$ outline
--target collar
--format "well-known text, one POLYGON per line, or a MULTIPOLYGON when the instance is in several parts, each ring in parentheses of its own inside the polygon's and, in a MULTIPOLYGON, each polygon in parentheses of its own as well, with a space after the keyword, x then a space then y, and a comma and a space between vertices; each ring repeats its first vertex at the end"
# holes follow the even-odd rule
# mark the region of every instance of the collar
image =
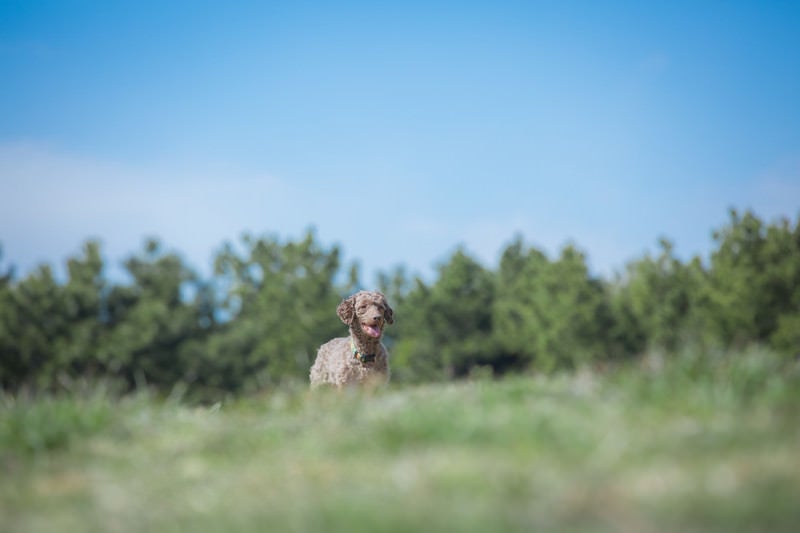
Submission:
POLYGON ((376 358, 376 354, 364 354, 358 351, 355 344, 354 340, 351 335, 350 339, 351 341, 351 349, 353 356, 357 359, 362 363, 367 363, 374 362, 376 358))

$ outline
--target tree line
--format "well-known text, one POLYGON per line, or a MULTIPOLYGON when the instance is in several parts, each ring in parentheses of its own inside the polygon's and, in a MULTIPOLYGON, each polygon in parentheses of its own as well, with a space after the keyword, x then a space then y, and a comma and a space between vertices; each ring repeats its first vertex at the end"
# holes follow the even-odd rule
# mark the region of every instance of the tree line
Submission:
MULTIPOLYGON (((384 338, 391 351, 395 381, 440 380, 464 376, 480 367, 496 373, 557 370, 631 360, 655 350, 669 354, 688 347, 700 350, 730 350, 757 342, 791 358, 800 354, 800 219, 767 223, 752 212, 730 211, 727 223, 713 234, 714 247, 708 257, 681 261, 668 240, 660 240, 658 253, 632 262, 610 280, 591 275, 584 253, 569 244, 553 258, 517 237, 504 249, 496 269, 487 268, 461 248, 439 266, 434 281, 409 276, 402 267, 379 275, 378 288, 386 293, 398 318, 384 338)), ((59 280, 47 264, 18 280, 9 266, 0 271, 0 388, 12 392, 21 388, 58 389, 78 380, 109 380, 129 391, 144 385, 168 392, 178 387, 199 398, 251 392, 289 381, 305 380, 319 344, 347 333, 334 313, 340 299, 362 287, 357 266, 343 264, 339 247, 320 244, 312 231, 296 242, 265 236, 244 236, 238 245, 226 244, 215 257, 213 273, 204 279, 155 239, 124 261, 125 280, 109 280, 98 242, 88 241, 79 254, 68 260, 65 279, 59 280)))

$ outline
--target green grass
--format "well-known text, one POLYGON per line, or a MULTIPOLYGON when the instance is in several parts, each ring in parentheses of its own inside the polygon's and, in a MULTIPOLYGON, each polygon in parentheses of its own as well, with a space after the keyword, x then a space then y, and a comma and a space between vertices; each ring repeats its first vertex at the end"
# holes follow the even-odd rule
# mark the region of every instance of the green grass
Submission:
POLYGON ((103 391, 56 397, 5 397, 0 412, 0 530, 7 531, 505 531, 557 530, 628 531, 795 531, 800 521, 800 367, 757 349, 738 355, 650 357, 644 365, 599 375, 588 371, 552 377, 536 376, 360 391, 310 393, 301 386, 208 407, 187 406, 175 401, 159 401, 142 394, 116 400, 103 391))

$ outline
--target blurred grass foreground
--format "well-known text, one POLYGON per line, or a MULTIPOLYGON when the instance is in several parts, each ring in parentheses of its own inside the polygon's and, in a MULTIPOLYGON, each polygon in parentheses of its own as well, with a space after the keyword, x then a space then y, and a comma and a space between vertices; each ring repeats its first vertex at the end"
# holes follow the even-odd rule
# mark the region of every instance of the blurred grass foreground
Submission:
POLYGON ((309 392, 303 385, 207 406, 188 405, 177 399, 158 398, 144 391, 120 398, 100 388, 54 396, 22 393, 4 396, 0 418, 0 458, 4 474, 0 483, 0 531, 527 531, 536 530, 681 531, 796 531, 800 520, 800 375, 798 363, 758 348, 736 354, 683 354, 664 358, 651 355, 639 363, 600 374, 588 371, 482 380, 480 375, 461 382, 362 390, 309 392))

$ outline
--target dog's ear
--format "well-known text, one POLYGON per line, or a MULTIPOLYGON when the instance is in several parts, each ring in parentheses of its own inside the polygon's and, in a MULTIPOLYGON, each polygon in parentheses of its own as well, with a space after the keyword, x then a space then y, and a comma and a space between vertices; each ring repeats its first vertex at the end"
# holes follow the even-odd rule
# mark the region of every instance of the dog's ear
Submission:
POLYGON ((355 296, 350 296, 342 301, 337 308, 337 314, 343 323, 347 325, 351 324, 355 315, 355 296))
POLYGON ((385 308, 384 315, 385 321, 389 324, 393 324, 394 322, 393 314, 393 310, 385 300, 384 299, 385 308))

